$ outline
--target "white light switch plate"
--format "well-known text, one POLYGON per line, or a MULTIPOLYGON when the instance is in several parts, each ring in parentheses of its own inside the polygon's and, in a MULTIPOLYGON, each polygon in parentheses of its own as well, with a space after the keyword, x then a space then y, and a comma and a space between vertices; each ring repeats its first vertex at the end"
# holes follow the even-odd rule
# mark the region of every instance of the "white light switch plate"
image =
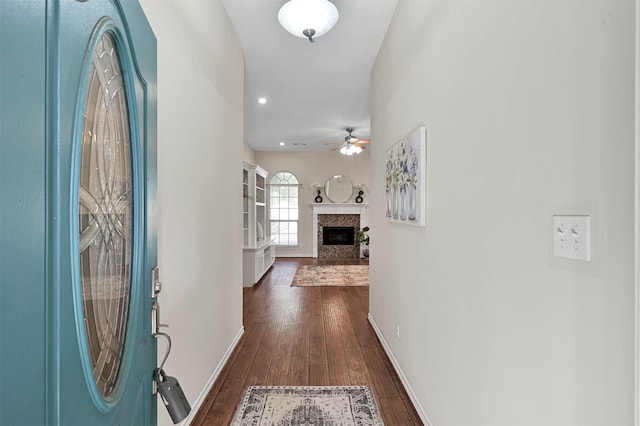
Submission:
POLYGON ((590 216, 557 216, 553 215, 553 254, 556 256, 585 261, 591 261, 590 216))

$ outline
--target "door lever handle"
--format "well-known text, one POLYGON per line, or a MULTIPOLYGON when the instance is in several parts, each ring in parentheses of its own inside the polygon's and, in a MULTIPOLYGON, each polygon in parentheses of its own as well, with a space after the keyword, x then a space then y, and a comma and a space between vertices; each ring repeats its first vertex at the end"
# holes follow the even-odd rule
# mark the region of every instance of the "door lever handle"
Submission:
MULTIPOLYGON (((171 350, 171 346, 172 344, 170 336, 166 333, 160 331, 160 327, 169 327, 169 325, 160 323, 160 306, 157 300, 154 300, 152 306, 151 331, 152 336, 157 339, 162 338, 167 341, 167 348, 163 359, 159 367, 156 371, 162 370, 171 350)), ((153 394, 155 395, 157 392, 157 384, 154 379, 154 387, 153 394)))
POLYGON ((168 345, 166 353, 162 362, 159 368, 162 369, 169 355, 171 348, 171 339, 169 335, 160 331, 160 327, 170 327, 166 324, 161 324, 159 318, 160 306, 158 301, 154 301, 152 307, 152 333, 153 337, 158 338, 163 338, 167 341, 168 345))

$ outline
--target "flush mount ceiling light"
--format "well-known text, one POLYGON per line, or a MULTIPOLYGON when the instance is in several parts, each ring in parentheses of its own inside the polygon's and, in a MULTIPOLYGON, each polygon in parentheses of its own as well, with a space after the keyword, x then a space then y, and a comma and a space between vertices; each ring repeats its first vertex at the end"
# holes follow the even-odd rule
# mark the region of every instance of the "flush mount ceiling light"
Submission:
POLYGON ((314 42, 314 37, 319 37, 325 34, 336 24, 339 14, 337 9, 332 3, 327 0, 291 0, 282 6, 278 14, 278 19, 283 28, 293 35, 302 38, 308 38, 310 42, 314 42))

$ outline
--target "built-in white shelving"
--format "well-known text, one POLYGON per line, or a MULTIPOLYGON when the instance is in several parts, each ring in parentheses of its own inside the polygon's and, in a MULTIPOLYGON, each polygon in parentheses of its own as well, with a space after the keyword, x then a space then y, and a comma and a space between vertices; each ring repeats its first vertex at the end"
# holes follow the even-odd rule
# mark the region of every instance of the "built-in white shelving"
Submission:
POLYGON ((249 242, 249 178, 249 171, 247 167, 243 163, 243 208, 242 212, 243 216, 243 245, 247 245, 249 242))
POLYGON ((249 287, 256 283, 268 271, 275 259, 275 239, 270 236, 269 227, 267 221, 267 208, 266 204, 267 194, 267 171, 256 165, 243 163, 243 236, 244 240, 243 257, 243 286, 249 287))

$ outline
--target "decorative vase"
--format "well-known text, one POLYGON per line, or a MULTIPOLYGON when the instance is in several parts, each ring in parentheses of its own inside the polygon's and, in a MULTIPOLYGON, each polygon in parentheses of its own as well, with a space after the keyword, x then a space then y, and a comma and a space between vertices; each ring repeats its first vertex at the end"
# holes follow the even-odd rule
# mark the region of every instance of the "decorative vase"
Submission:
POLYGON ((416 220, 416 203, 417 189, 415 183, 411 183, 409 186, 408 203, 408 218, 411 222, 416 220))
POLYGON ((366 258, 370 257, 369 256, 369 250, 368 246, 364 246, 362 252, 363 252, 363 256, 366 258))
POLYGON ((402 185, 400 188, 400 200, 399 202, 400 206, 399 210, 399 215, 401 220, 406 220, 407 216, 407 190, 406 185, 402 185))
POLYGON ((399 192, 398 190, 395 186, 393 189, 393 211, 392 215, 393 219, 398 219, 399 209, 399 192))
POLYGON ((391 189, 386 190, 386 217, 392 217, 393 204, 392 193, 391 189))

